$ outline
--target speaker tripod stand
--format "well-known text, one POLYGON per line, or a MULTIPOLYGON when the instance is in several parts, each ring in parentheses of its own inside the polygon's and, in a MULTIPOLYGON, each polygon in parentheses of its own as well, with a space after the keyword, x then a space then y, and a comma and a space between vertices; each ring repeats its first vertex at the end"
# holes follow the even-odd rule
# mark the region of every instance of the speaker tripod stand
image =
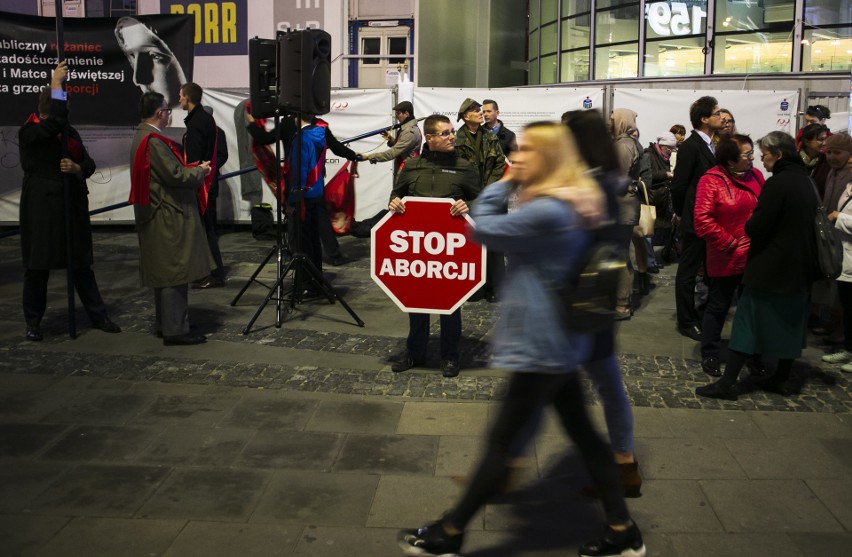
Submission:
MULTIPOLYGON (((242 331, 244 335, 248 333, 266 306, 272 299, 276 299, 276 327, 280 328, 284 320, 284 308, 286 303, 289 313, 305 300, 306 286, 315 286, 311 291, 324 297, 331 303, 339 302, 355 321, 358 326, 364 326, 364 322, 335 290, 305 253, 303 247, 302 215, 304 203, 303 194, 300 190, 296 196, 297 203, 292 212, 294 223, 294 253, 289 252, 283 240, 284 236, 282 222, 286 223, 282 203, 282 180, 280 164, 280 141, 276 141, 276 168, 277 242, 231 303, 234 307, 252 282, 256 282, 268 288, 268 293, 242 331), (274 255, 277 255, 276 263, 277 279, 271 286, 267 286, 256 278, 274 255), (292 270, 293 284, 291 289, 285 292, 283 283, 292 270), (289 256, 289 260, 284 264, 285 256, 289 256)), ((303 130, 299 130, 296 135, 291 172, 292 187, 300 187, 301 146, 303 130)), ((275 119, 276 139, 279 140, 280 116, 276 110, 275 119)), ((301 122, 301 113, 297 116, 301 122)))

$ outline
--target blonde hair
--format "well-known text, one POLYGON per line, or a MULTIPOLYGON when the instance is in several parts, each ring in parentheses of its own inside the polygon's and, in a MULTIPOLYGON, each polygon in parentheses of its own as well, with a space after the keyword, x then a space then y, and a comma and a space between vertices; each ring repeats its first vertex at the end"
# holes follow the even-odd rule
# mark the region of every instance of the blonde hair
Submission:
POLYGON ((523 131, 523 141, 527 143, 541 156, 543 167, 536 172, 530 183, 522 184, 519 197, 523 203, 537 197, 552 196, 558 189, 569 187, 598 187, 598 183, 587 174, 588 168, 580 155, 573 137, 565 125, 548 122, 538 122, 527 125, 523 131))

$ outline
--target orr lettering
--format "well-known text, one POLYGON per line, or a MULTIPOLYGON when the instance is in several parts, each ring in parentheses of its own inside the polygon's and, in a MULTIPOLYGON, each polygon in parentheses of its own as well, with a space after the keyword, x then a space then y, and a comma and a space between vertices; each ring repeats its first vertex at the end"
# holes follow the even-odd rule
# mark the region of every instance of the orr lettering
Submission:
POLYGON ((204 3, 171 4, 169 14, 192 15, 195 19, 195 29, 194 44, 233 44, 237 42, 237 5, 233 2, 223 2, 219 3, 203 2, 204 3))

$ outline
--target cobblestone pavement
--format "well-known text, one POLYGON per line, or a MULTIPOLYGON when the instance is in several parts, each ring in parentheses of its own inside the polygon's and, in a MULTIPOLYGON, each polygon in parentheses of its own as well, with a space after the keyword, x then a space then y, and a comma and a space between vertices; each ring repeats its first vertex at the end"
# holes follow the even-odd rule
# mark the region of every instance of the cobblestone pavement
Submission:
MULTIPOLYGON (((234 352, 256 350, 271 347, 316 353, 316 365, 294 365, 211 360, 189 357, 177 350, 175 356, 132 354, 117 356, 95 350, 70 350, 74 342, 65 333, 64 284, 58 277, 51 281, 50 307, 44 321, 45 342, 33 343, 23 341, 20 306, 20 257, 17 236, 0 240, 0 267, 2 271, 0 323, 0 373, 90 376, 138 381, 256 387, 300 391, 378 395, 448 400, 499 400, 506 383, 504 374, 486 369, 489 351, 488 336, 496 317, 496 306, 485 302, 467 303, 463 310, 462 374, 457 379, 444 379, 433 370, 413 370, 400 374, 390 373, 387 363, 403 350, 405 330, 383 326, 384 313, 398 311, 369 278, 369 240, 348 237, 341 240, 344 251, 351 261, 344 266, 325 269, 350 306, 367 321, 368 327, 328 327, 328 320, 302 315, 297 327, 269 327, 274 315, 273 301, 249 335, 242 335, 246 307, 236 315, 220 300, 234 296, 269 250, 269 245, 254 241, 246 231, 222 235, 223 257, 231 268, 228 288, 190 294, 191 319, 210 340, 228 344, 234 352), (375 357, 376 370, 324 364, 323 353, 375 357), (466 373, 464 369, 477 369, 477 373, 466 373)), ((660 355, 619 353, 627 391, 635 407, 662 408, 710 408, 812 412, 847 412, 852 410, 849 375, 811 365, 819 360, 812 355, 796 363, 795 372, 806 384, 801 396, 786 398, 752 389, 734 403, 696 398, 693 388, 708 381, 697 360, 672 353, 669 346, 660 346, 660 355)), ((153 328, 153 301, 148 291, 137 286, 136 236, 127 229, 95 232, 96 272, 113 318, 127 333, 150 334, 153 328)), ((655 276, 656 288, 651 298, 619 335, 673 334, 672 320, 660 306, 669 302, 673 280, 671 272, 655 276)), ((437 352, 438 325, 433 322, 433 354, 437 352)), ((338 321, 350 319, 339 306, 335 310, 338 321)), ((306 302, 309 312, 326 302, 306 302)), ((85 330, 85 316, 78 316, 78 326, 85 330)), ((426 362, 428 367, 437 368, 438 360, 426 362)), ((258 301, 256 286, 250 306, 258 301)), ((109 343, 129 336, 108 337, 109 343)), ((274 265, 269 264, 266 273, 274 273, 274 265)), ((742 389, 749 391, 747 380, 742 389)))

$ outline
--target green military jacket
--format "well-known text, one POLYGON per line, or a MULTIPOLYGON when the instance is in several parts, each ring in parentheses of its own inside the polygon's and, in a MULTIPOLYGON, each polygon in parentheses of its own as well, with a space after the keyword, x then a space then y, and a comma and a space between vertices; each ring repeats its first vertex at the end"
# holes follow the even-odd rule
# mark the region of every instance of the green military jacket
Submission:
POLYGON ((477 135, 482 135, 478 151, 475 147, 477 142, 466 126, 462 126, 456 133, 455 149, 459 156, 471 162, 479 172, 481 188, 501 179, 505 170, 505 157, 499 139, 493 134, 481 127, 477 135))
POLYGON ((401 198, 408 196, 460 199, 471 201, 477 197, 481 189, 478 173, 471 163, 452 152, 448 153, 426 151, 419 157, 409 158, 397 176, 390 199, 401 198))

